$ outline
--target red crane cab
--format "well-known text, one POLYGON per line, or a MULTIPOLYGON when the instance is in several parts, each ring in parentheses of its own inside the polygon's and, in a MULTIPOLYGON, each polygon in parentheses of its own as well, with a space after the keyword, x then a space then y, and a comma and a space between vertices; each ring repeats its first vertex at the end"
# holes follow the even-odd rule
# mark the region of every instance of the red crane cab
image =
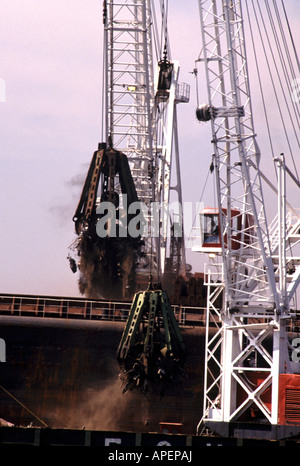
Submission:
MULTIPOLYGON (((200 212, 200 247, 194 248, 192 249, 200 252, 215 253, 221 253, 222 249, 222 245, 220 233, 220 226, 221 218, 218 208, 207 207, 200 212)), ((242 217, 241 212, 236 209, 231 209, 231 250, 236 250, 240 249, 241 243, 242 217)), ((252 217, 248 214, 246 218, 247 228, 247 232, 244 236, 243 244, 244 243, 250 244, 250 231, 253 225, 252 217)), ((227 209, 222 208, 223 215, 227 216, 227 209)), ((225 233, 224 238, 225 247, 227 245, 227 236, 225 233)))

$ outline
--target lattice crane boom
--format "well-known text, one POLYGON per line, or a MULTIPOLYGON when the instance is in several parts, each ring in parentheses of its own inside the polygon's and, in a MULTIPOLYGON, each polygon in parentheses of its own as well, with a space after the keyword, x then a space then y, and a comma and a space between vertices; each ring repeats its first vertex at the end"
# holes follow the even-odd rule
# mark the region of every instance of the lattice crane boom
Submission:
MULTIPOLYGON (((245 44, 244 22, 241 0, 199 0, 202 44, 202 54, 199 61, 204 63, 207 85, 208 102, 197 109, 197 116, 200 121, 210 121, 211 125, 217 197, 217 213, 203 214, 206 219, 218 224, 218 232, 212 232, 202 250, 209 252, 209 241, 217 243, 211 251, 220 253, 221 262, 215 261, 208 266, 206 277, 208 287, 204 409, 204 422, 220 433, 228 432, 230 423, 247 419, 255 412, 254 418, 277 426, 280 422, 279 392, 286 374, 293 374, 294 369, 288 350, 286 323, 293 315, 290 304, 299 282, 299 270, 295 269, 291 286, 287 288, 287 235, 285 187, 285 164, 283 156, 278 158, 278 203, 279 213, 275 232, 272 236, 268 225, 262 183, 267 177, 262 175, 260 168, 260 153, 254 128, 245 44), (216 308, 215 300, 223 291, 223 305, 221 310, 216 308), (218 329, 211 338, 209 328, 213 321, 218 329)), ((298 216, 290 231, 296 244, 300 225, 298 216)))
MULTIPOLYGON (((189 102, 189 86, 183 84, 179 87, 179 62, 170 62, 167 58, 167 47, 163 58, 157 63, 153 48, 153 26, 156 22, 152 0, 126 0, 120 1, 106 0, 104 8, 105 66, 105 138, 116 149, 127 155, 139 200, 147 206, 148 211, 146 215, 147 224, 143 238, 145 245, 145 261, 140 265, 140 269, 151 270, 154 276, 162 277, 165 271, 166 259, 167 239, 170 235, 169 215, 164 213, 166 209, 160 207, 160 219, 161 229, 153 234, 153 212, 151 212, 151 203, 157 203, 161 206, 168 206, 171 187, 171 170, 177 174, 177 187, 178 204, 182 204, 178 146, 174 147, 173 141, 177 136, 177 120, 176 107, 179 102, 189 102), (176 159, 172 167, 172 158, 176 159)), ((181 267, 185 270, 184 242, 181 248, 181 267)))
POLYGON ((189 86, 179 83, 179 64, 169 60, 167 39, 162 57, 155 57, 152 45, 156 22, 154 0, 104 0, 103 5, 103 23, 104 29, 103 52, 103 84, 102 141, 93 156, 84 187, 74 218, 78 239, 76 244, 79 260, 80 280, 80 291, 90 297, 114 296, 118 298, 131 298, 135 291, 144 287, 152 274, 154 280, 164 282, 164 275, 168 275, 165 281, 174 283, 179 272, 185 274, 185 253, 182 211, 182 202, 176 107, 179 102, 189 102, 189 86), (177 197, 176 226, 169 210, 170 193, 173 189, 177 197), (171 173, 177 178, 175 186, 171 187, 171 173), (174 236, 175 226, 181 230, 181 235, 174 236), (107 202, 113 203, 106 212, 107 202), (107 223, 101 228, 107 218, 107 223), (129 218, 132 224, 130 229, 129 218))

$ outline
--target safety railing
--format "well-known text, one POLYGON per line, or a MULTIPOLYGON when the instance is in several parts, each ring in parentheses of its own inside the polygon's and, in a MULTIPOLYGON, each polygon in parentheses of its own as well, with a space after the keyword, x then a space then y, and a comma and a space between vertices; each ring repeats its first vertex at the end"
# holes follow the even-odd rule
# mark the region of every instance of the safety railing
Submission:
MULTIPOLYGON (((0 294, 0 316, 11 316, 34 317, 57 318, 112 321, 126 322, 131 306, 131 302, 123 301, 93 300, 81 298, 59 297, 24 295, 0 294)), ((174 304, 172 306, 175 317, 181 326, 191 326, 204 327, 206 324, 206 307, 190 306, 174 304)), ((287 331, 300 334, 300 311, 295 311, 295 318, 287 321, 287 331)))
POLYGON ((186 103, 189 102, 190 96, 190 85, 186 83, 182 82, 183 83, 178 83, 176 89, 176 99, 177 101, 186 103))
MULTIPOLYGON (((0 294, 0 315, 4 315, 30 317, 67 318, 72 319, 99 320, 116 321, 126 321, 131 307, 131 302, 123 301, 95 300, 81 298, 59 297, 24 295, 0 294)), ((174 305, 172 307, 176 318, 180 325, 204 326, 205 322, 205 307, 174 305)))

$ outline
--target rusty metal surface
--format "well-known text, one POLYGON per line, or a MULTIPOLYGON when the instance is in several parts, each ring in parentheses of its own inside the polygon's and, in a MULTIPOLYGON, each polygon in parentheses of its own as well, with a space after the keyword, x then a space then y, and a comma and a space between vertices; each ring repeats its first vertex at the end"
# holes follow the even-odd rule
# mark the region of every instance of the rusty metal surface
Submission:
POLYGON ((86 429, 144 432, 159 432, 159 422, 183 423, 182 433, 193 435, 202 413, 204 327, 183 327, 182 332, 188 347, 186 378, 181 386, 175 387, 161 398, 158 393, 145 396, 138 392, 127 392, 123 395, 119 374, 119 368, 116 358, 116 352, 124 327, 124 322, 100 321, 37 317, 0 316, 0 337, 6 341, 6 362, 0 364, 0 383, 14 398, 0 388, 0 416, 16 425, 26 425, 30 423, 39 426, 38 417, 51 428, 86 429))

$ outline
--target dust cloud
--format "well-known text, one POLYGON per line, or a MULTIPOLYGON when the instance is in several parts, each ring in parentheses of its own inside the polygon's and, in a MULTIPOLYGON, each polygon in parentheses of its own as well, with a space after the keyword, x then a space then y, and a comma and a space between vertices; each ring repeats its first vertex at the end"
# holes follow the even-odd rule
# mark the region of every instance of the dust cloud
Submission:
POLYGON ((121 382, 117 380, 117 383, 111 384, 100 390, 94 389, 88 389, 77 394, 73 393, 70 398, 58 406, 57 404, 48 416, 48 423, 50 427, 55 428, 84 429, 89 430, 110 430, 114 431, 129 430, 143 430, 149 423, 151 410, 150 409, 151 404, 149 400, 132 392, 122 394, 121 382))
POLYGON ((130 238, 106 238, 104 239, 86 234, 82 234, 77 243, 78 265, 80 277, 78 281, 80 293, 88 298, 95 299, 107 298, 122 299, 132 295, 135 285, 135 269, 137 261, 137 251, 133 246, 130 238))

